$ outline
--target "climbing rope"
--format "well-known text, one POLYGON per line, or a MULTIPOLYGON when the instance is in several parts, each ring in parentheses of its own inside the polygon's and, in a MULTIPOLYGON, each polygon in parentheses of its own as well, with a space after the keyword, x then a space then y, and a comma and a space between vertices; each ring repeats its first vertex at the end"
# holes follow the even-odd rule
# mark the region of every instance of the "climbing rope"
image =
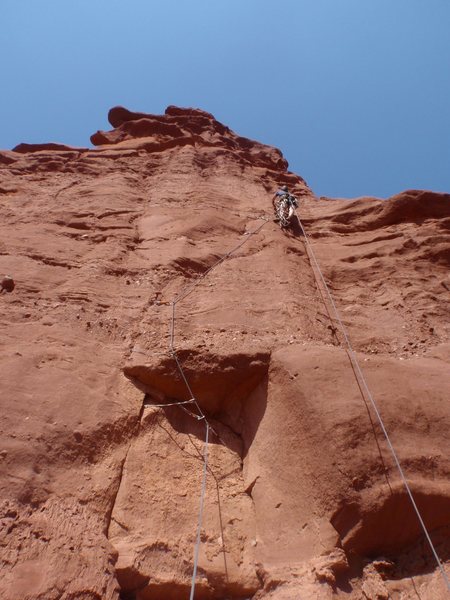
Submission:
POLYGON ((409 485, 395 450, 388 433, 377 405, 371 393, 352 346, 348 335, 335 302, 323 275, 308 237, 296 210, 295 214, 304 237, 305 243, 310 259, 313 272, 317 272, 329 299, 331 305, 345 342, 348 355, 359 383, 364 390, 375 413, 401 478, 415 512, 422 529, 448 589, 450 590, 450 581, 446 573, 443 565, 437 553, 426 526, 416 503, 409 485))
POLYGON ((183 381, 187 389, 192 402, 198 414, 192 413, 182 406, 183 409, 194 418, 205 421, 209 428, 219 440, 223 443, 220 437, 208 421, 197 400, 193 392, 180 360, 177 354, 175 344, 176 309, 176 305, 188 297, 203 280, 210 273, 222 263, 229 258, 263 228, 269 220, 267 217, 260 217, 264 222, 251 231, 246 233, 246 237, 228 252, 217 260, 214 264, 198 277, 196 281, 189 285, 177 295, 174 298, 171 303, 171 314, 169 330, 169 353, 173 358, 183 381))
POLYGON ((201 530, 203 515, 204 502, 206 491, 206 486, 208 463, 208 453, 209 431, 209 425, 206 420, 206 428, 204 449, 203 458, 203 473, 198 520, 196 541, 194 555, 194 564, 190 595, 190 600, 194 599, 196 579, 198 563, 200 543, 201 539, 201 530))
MULTIPOLYGON (((155 407, 178 406, 191 417, 205 422, 205 441, 203 457, 203 474, 194 558, 194 564, 190 596, 190 600, 194 599, 201 535, 208 466, 208 447, 210 430, 223 445, 223 441, 211 425, 201 408, 198 401, 193 392, 180 360, 177 354, 175 345, 176 305, 186 299, 211 271, 229 258, 253 236, 259 232, 270 219, 261 217, 263 221, 261 225, 246 234, 247 237, 219 259, 203 273, 199 276, 195 282, 186 286, 179 294, 175 296, 170 304, 172 308, 169 329, 169 353, 174 360, 177 368, 190 396, 189 400, 174 403, 159 405, 150 405, 155 407), (198 415, 190 411, 184 406, 191 403, 195 408, 198 415)), ((450 582, 433 544, 425 524, 416 503, 375 401, 369 389, 363 374, 334 300, 323 275, 308 237, 296 210, 294 211, 303 235, 313 271, 318 274, 331 305, 345 342, 348 355, 360 385, 374 410, 398 470, 422 529, 446 584, 450 591, 450 582)))
MULTIPOLYGON (((266 217, 259 217, 259 219, 263 220, 263 223, 253 230, 242 234, 246 237, 227 253, 218 259, 215 263, 199 276, 193 284, 186 286, 185 290, 173 299, 172 304, 176 304, 192 293, 192 292, 210 272, 227 259, 245 244, 247 243, 250 238, 258 233, 266 224, 270 219, 266 217)), ((173 335, 172 337, 172 344, 173 342, 173 335)))
POLYGON ((191 399, 189 400, 183 401, 170 403, 156 404, 151 403, 146 406, 162 408, 174 406, 181 406, 187 404, 193 403, 195 399, 191 399))
POLYGON ((192 390, 191 386, 176 352, 175 341, 176 313, 176 305, 188 297, 210 272, 230 257, 247 242, 250 238, 258 233, 270 219, 261 216, 263 223, 251 231, 244 234, 246 237, 199 276, 195 282, 187 286, 179 294, 175 296, 171 303, 171 313, 169 329, 169 353, 173 359, 190 396, 190 400, 161 405, 150 405, 157 407, 174 406, 178 406, 191 417, 205 422, 205 441, 203 459, 203 474, 197 530, 197 535, 194 553, 194 564, 190 595, 190 600, 194 599, 199 553, 201 538, 201 529, 203 517, 204 502, 206 491, 206 486, 208 466, 208 454, 209 432, 211 431, 224 446, 225 444, 219 435, 211 425, 201 408, 192 390), (186 404, 193 404, 198 414, 190 411, 186 408, 186 404))

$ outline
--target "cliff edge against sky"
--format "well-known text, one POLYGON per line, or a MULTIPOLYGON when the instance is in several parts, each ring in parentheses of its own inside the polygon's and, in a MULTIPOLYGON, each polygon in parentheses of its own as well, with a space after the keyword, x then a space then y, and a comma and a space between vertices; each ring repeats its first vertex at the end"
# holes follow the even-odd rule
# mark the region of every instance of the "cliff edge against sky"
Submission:
POLYGON ((440 559, 450 560, 449 329, 450 195, 410 190, 386 200, 363 198, 355 200, 317 199, 302 178, 291 172, 279 150, 237 135, 203 110, 169 107, 163 116, 134 113, 118 106, 108 113, 113 130, 92 135, 93 148, 74 148, 60 144, 25 144, 0 152, 0 275, 9 275, 0 296, 1 426, 0 454, 2 575, 0 589, 4 600, 181 600, 190 596, 203 470, 205 428, 170 349, 172 342, 194 396, 212 428, 208 446, 208 465, 195 598, 273 600, 418 598, 432 600, 447 597, 445 584, 422 532, 376 417, 356 378, 298 226, 283 231, 273 220, 271 197, 279 185, 287 184, 300 200, 300 215, 440 559), (178 297, 175 322, 171 302, 178 297))

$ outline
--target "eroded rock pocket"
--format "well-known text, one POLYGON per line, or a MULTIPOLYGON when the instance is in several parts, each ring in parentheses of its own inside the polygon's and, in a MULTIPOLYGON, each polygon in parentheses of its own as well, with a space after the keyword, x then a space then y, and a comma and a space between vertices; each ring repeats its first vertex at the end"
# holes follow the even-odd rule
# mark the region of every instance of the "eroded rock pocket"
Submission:
MULTIPOLYGON (((240 353, 223 355, 213 354, 207 355, 190 350, 178 350, 177 356, 192 390, 202 410, 212 414, 225 411, 242 402, 267 374, 270 358, 270 352, 240 353)), ((154 399, 155 403, 173 400, 181 401, 190 399, 190 394, 173 357, 168 354, 155 364, 148 364, 135 362, 124 366, 123 373, 147 394, 150 400, 154 399)))

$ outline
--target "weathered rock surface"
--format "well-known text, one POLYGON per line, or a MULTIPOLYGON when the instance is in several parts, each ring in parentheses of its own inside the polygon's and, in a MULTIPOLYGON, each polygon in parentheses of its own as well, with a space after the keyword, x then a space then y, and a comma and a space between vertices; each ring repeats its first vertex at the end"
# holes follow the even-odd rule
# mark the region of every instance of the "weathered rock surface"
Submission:
POLYGON ((239 136, 204 111, 171 107, 160 117, 116 107, 108 115, 113 131, 93 134, 93 150, 55 144, 23 145, 0 153, 1 372, 0 455, 2 599, 8 600, 177 599, 189 598, 202 478, 205 424, 192 404, 163 406, 196 398, 213 429, 208 448, 208 471, 195 598, 212 599, 446 598, 446 588, 427 545, 373 411, 360 387, 317 281, 299 226, 283 232, 272 219, 271 196, 278 185, 287 183, 299 198, 301 217, 441 560, 450 559, 449 325, 450 195, 411 190, 383 201, 369 197, 355 200, 317 199, 299 176, 289 172, 280 151, 239 136), (189 391, 169 350, 172 340, 189 385, 189 391))

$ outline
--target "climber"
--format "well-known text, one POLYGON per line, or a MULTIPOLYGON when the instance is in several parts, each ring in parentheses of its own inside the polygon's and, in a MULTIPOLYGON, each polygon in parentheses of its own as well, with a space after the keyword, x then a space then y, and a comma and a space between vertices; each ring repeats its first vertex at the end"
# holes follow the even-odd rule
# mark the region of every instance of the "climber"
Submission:
POLYGON ((287 185, 283 185, 275 194, 273 200, 273 204, 276 216, 275 221, 279 221, 282 227, 287 226, 293 214, 296 207, 298 207, 298 203, 297 199, 294 195, 290 194, 287 185))
POLYGON ((283 185, 283 186, 279 188, 277 192, 274 195, 272 202, 276 217, 274 221, 278 221, 277 214, 277 210, 278 202, 285 196, 289 193, 287 185, 283 185))
POLYGON ((296 197, 289 193, 288 187, 287 185, 283 185, 275 194, 273 199, 273 203, 275 210, 277 203, 276 205, 277 200, 282 200, 284 197, 288 202, 288 204, 294 206, 294 207, 298 207, 298 202, 296 197))

